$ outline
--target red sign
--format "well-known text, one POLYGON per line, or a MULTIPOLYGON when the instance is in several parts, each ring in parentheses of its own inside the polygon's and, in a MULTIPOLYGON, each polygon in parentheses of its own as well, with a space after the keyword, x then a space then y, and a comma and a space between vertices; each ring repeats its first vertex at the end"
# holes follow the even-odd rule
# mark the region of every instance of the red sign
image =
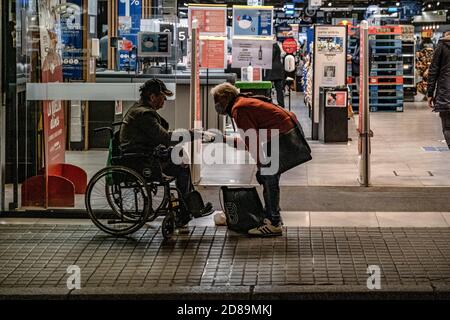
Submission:
POLYGON ((205 39, 201 41, 201 56, 200 67, 205 68, 211 68, 224 69, 226 68, 225 63, 225 53, 226 45, 224 40, 205 39))
POLYGON ((253 80, 254 82, 258 81, 262 81, 261 75, 262 73, 262 69, 260 68, 255 68, 257 67, 253 68, 253 80))
POLYGON ((198 29, 199 33, 208 33, 215 34, 226 35, 226 8, 202 8, 197 8, 190 10, 189 27, 192 28, 192 21, 194 18, 198 20, 198 29))
POLYGON ((282 47, 284 51, 288 54, 292 54, 296 52, 298 47, 297 43, 294 38, 289 38, 285 40, 284 40, 282 44, 282 47))
POLYGON ((200 111, 201 106, 200 81, 200 43, 198 34, 197 32, 196 43, 195 41, 196 49, 196 68, 195 66, 196 72, 195 77, 196 85, 196 89, 195 96, 196 94, 195 113, 195 121, 200 121, 201 119, 201 109, 200 111))

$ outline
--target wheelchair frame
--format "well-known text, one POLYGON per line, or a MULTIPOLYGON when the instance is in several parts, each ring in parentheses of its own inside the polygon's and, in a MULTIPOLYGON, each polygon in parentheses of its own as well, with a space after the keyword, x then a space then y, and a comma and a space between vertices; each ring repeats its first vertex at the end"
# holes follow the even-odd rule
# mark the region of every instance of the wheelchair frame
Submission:
POLYGON ((95 225, 105 232, 117 236, 126 236, 140 229, 145 223, 153 221, 156 217, 164 215, 161 229, 164 239, 170 239, 174 232, 176 224, 180 214, 181 206, 187 210, 187 206, 183 198, 179 189, 171 184, 175 179, 174 177, 168 177, 163 175, 161 181, 148 181, 140 174, 134 170, 122 165, 111 165, 112 159, 123 160, 129 157, 148 157, 149 155, 135 153, 115 155, 114 150, 115 136, 114 127, 122 125, 124 122, 116 122, 110 127, 94 128, 95 133, 104 131, 108 131, 110 135, 110 141, 108 159, 108 163, 106 167, 98 171, 90 180, 86 190, 85 203, 88 214, 95 225), (106 175, 106 181, 104 190, 108 204, 113 212, 105 213, 103 209, 96 213, 92 207, 92 191, 98 181, 106 175), (134 212, 126 211, 123 204, 123 196, 122 189, 132 189, 134 194, 134 212), (159 186, 163 188, 163 199, 156 209, 152 209, 152 194, 155 196, 159 186), (108 226, 117 224, 126 223, 131 225, 121 230, 114 230, 108 226), (137 191, 142 191, 143 208, 139 211, 138 206, 139 200, 137 196, 137 191), (127 178, 123 180, 117 178, 118 173, 124 174, 127 178), (112 186, 113 191, 111 194, 109 188, 112 186), (115 177, 119 180, 114 182, 115 177), (118 198, 113 198, 115 194, 118 198))

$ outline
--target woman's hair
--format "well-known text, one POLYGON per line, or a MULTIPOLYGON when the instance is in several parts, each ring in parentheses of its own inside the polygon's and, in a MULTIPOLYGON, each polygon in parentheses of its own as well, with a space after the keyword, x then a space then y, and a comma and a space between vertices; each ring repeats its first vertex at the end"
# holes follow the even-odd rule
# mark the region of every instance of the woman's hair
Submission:
POLYGON ((221 98, 225 96, 231 99, 232 98, 236 98, 234 97, 238 96, 239 92, 237 88, 231 84, 227 82, 220 84, 212 88, 210 92, 213 97, 216 98, 221 98))

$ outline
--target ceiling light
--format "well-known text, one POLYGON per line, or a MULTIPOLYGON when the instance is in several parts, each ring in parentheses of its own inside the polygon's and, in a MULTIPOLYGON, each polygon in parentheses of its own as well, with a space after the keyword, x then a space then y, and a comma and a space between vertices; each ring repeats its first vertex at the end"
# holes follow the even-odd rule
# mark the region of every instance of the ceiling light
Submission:
POLYGON ((400 6, 400 2, 396 2, 396 5, 397 7, 400 6))
POLYGON ((329 1, 328 6, 331 7, 332 5, 331 1, 330 3, 329 1))

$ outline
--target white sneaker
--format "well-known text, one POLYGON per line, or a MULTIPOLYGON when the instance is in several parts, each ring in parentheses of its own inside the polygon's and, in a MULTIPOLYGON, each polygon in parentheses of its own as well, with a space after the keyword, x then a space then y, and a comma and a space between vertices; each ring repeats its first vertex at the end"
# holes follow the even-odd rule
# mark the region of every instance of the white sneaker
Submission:
POLYGON ((265 237, 274 236, 281 236, 282 234, 282 224, 281 222, 277 225, 275 227, 269 219, 264 219, 263 221, 263 225, 260 226, 256 228, 252 229, 248 231, 248 234, 254 236, 261 236, 265 237))
POLYGON ((227 225, 226 220, 226 216, 224 212, 220 211, 214 215, 214 222, 216 226, 225 226, 227 225))

